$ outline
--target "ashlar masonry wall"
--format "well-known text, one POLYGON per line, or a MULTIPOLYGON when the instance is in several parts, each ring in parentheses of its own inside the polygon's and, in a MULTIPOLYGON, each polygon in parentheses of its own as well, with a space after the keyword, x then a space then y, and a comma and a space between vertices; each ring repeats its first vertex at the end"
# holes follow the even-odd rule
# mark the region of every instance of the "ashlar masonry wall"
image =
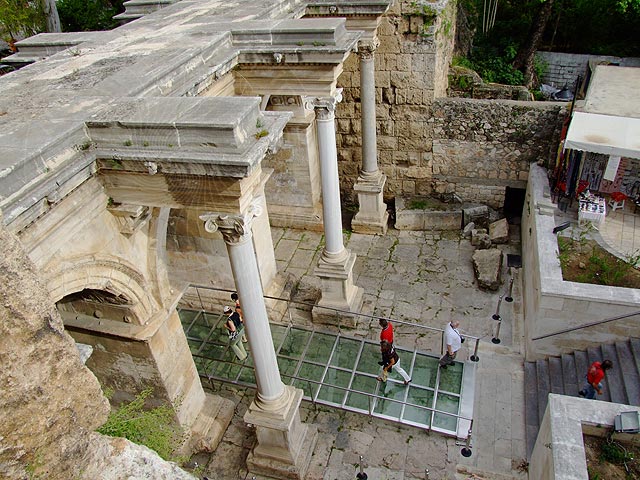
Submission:
MULTIPOLYGON (((378 29, 380 44, 375 53, 375 66, 378 166, 386 175, 385 197, 393 197, 397 195, 422 193, 429 185, 428 178, 430 174, 432 127, 430 122, 431 106, 435 98, 446 95, 448 67, 452 56, 455 33, 455 2, 441 1, 433 3, 403 1, 396 2, 390 11, 384 16, 378 29)), ((359 59, 353 54, 346 62, 338 83, 343 89, 343 102, 339 104, 336 115, 339 168, 343 201, 354 200, 353 186, 361 164, 361 131, 359 59)))

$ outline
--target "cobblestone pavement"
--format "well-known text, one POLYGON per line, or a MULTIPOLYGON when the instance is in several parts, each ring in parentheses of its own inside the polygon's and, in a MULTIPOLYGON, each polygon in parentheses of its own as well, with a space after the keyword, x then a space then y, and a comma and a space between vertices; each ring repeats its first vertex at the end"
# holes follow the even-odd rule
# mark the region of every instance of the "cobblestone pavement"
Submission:
MULTIPOLYGON (((492 319, 498 308, 499 295, 508 293, 510 277, 504 265, 504 284, 498 292, 482 292, 475 283, 471 259, 474 249, 469 240, 448 232, 412 232, 391 230, 384 236, 352 234, 345 236, 345 246, 358 255, 353 273, 354 283, 365 289, 363 313, 395 319, 395 343, 402 347, 439 353, 441 341, 440 333, 430 333, 400 321, 441 329, 452 319, 460 320, 463 333, 481 338, 478 354, 471 458, 462 457, 454 439, 419 429, 302 401, 301 420, 318 425, 319 437, 307 478, 314 480, 355 479, 361 454, 368 479, 492 479, 527 478, 523 466, 525 455, 524 416, 524 386, 520 281, 518 270, 514 269, 513 303, 500 303, 501 325, 498 344, 494 342, 498 322, 492 319)), ((213 479, 253 478, 246 471, 245 459, 255 439, 253 431, 244 425, 242 417, 256 392, 229 385, 220 385, 214 392, 236 402, 235 416, 220 445, 212 455, 200 454, 191 459, 199 465, 198 473, 213 479)), ((294 275, 300 285, 298 295, 309 301, 319 292, 320 280, 312 274, 322 249, 322 235, 314 232, 273 228, 272 233, 279 272, 294 275)), ((379 333, 377 320, 364 317, 350 334, 376 339, 379 333)), ((499 246, 505 253, 519 254, 519 227, 511 226, 511 243, 499 246)), ((474 341, 467 341, 457 359, 469 358, 474 341)), ((294 317, 294 322, 306 320, 294 317)))

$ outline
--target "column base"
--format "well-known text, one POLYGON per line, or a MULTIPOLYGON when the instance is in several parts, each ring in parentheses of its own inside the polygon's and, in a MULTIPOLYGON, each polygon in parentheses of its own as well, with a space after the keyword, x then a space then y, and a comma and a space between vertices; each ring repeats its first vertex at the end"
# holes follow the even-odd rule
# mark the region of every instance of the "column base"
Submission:
POLYGON ((290 386, 285 386, 284 395, 265 409, 258 400, 253 401, 244 417, 244 422, 256 426, 257 441, 247 458, 247 468, 250 473, 275 478, 302 480, 307 473, 318 437, 317 426, 304 424, 300 421, 299 412, 299 407, 303 394, 303 390, 290 386))
POLYGON ((359 210, 352 221, 352 230, 357 233, 368 234, 385 234, 387 230, 388 218, 387 206, 383 201, 383 193, 386 176, 379 171, 371 174, 364 172, 360 175, 354 187, 354 191, 358 194, 359 210))
POLYGON ((364 289, 353 284, 352 275, 353 266, 357 255, 345 249, 346 254, 340 262, 328 261, 323 254, 313 273, 321 278, 321 297, 312 311, 313 322, 317 323, 335 325, 339 321, 340 325, 355 328, 357 324, 357 315, 349 315, 349 312, 359 313, 362 306, 364 289), (338 309, 342 312, 336 312, 330 309, 338 309))

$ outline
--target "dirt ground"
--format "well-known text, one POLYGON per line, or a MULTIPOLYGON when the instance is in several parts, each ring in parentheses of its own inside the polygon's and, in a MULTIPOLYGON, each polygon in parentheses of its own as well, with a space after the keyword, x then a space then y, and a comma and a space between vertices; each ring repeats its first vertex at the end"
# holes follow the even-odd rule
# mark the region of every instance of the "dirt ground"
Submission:
MULTIPOLYGON (((618 456, 615 462, 605 460, 612 455, 607 455, 606 449, 607 439, 599 437, 584 436, 584 441, 587 463, 589 474, 589 480, 640 480, 640 448, 627 445, 623 446, 634 459, 627 461, 628 472, 621 460, 618 456)), ((623 451, 617 448, 617 452, 623 451)))
POLYGON ((569 243, 569 247, 560 255, 563 266, 562 271, 564 280, 569 281, 633 288, 640 288, 640 270, 632 267, 626 268, 627 264, 622 260, 603 249, 594 240, 585 240, 581 243, 565 239, 569 243), (595 254, 600 259, 596 262, 591 261, 595 254), (618 273, 624 271, 623 275, 618 273))

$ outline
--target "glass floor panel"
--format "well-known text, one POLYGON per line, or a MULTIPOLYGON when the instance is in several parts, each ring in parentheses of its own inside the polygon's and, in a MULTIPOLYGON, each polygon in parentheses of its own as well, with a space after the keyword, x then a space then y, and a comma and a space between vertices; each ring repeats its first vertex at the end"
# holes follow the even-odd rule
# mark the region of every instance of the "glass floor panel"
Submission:
MULTIPOLYGON (((282 382, 302 389, 307 400, 395 421, 425 429, 435 429, 448 435, 456 435, 464 390, 463 383, 464 363, 458 362, 444 370, 438 370, 438 356, 397 347, 402 366, 413 380, 408 387, 404 385, 401 376, 392 371, 386 384, 375 380, 380 370, 381 355, 378 342, 297 327, 272 324, 270 326, 282 382)), ((244 361, 239 361, 230 346, 221 315, 179 308, 180 318, 198 371, 203 380, 226 382, 255 387, 255 375, 248 343, 243 344, 249 355, 244 361)), ((471 386, 467 394, 473 399, 473 390, 471 386)))

